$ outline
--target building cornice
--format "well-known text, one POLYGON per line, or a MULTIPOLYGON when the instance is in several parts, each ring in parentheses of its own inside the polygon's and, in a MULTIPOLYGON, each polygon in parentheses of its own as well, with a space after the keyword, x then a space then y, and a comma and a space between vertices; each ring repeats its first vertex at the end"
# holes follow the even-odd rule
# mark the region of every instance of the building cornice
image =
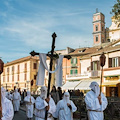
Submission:
POLYGON ((112 67, 103 69, 105 71, 118 70, 119 69, 120 71, 120 67, 112 67))
POLYGON ((28 56, 23 58, 22 58, 9 62, 5 64, 4 63, 4 67, 16 64, 23 62, 28 61, 31 59, 35 60, 39 60, 39 58, 35 56, 35 57, 28 56))

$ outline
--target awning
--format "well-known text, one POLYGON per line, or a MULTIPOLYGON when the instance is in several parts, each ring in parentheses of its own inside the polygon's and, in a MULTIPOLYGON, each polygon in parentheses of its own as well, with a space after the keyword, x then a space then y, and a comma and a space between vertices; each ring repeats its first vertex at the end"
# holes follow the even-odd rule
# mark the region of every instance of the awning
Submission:
POLYGON ((62 86, 62 90, 69 90, 67 89, 71 90, 74 90, 76 86, 81 82, 79 81, 68 81, 62 86))
MULTIPOLYGON (((91 80, 93 81, 89 80, 82 80, 79 85, 75 88, 75 90, 79 89, 80 90, 90 90, 92 88, 89 87, 91 83, 92 82, 96 80, 91 80)), ((96 81, 99 85, 100 85, 100 81, 96 81)))
POLYGON ((116 77, 120 76, 120 74, 115 74, 117 75, 104 75, 104 77, 116 77))
POLYGON ((110 81, 108 82, 103 82, 102 84, 103 88, 104 86, 107 87, 116 87, 118 83, 120 83, 119 81, 111 81, 113 82, 110 81))

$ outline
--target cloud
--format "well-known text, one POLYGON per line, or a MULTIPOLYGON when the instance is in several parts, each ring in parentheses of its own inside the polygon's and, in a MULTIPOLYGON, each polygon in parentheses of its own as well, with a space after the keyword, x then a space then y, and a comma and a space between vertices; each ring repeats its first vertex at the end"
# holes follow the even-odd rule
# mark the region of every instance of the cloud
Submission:
MULTIPOLYGON (((34 50, 42 52, 46 52, 51 49, 52 40, 51 36, 53 32, 56 32, 57 36, 56 41, 56 49, 64 49, 68 47, 76 48, 80 46, 81 47, 92 46, 93 41, 92 34, 93 27, 92 24, 92 15, 94 12, 94 6, 97 5, 94 0, 91 1, 90 3, 86 4, 86 1, 82 2, 70 0, 66 1, 57 1, 53 0, 49 1, 41 1, 35 0, 37 1, 29 0, 5 0, 7 1, 2 0, 2 4, 0 8, 0 43, 3 47, 0 48, 1 50, 1 55, 5 56, 4 58, 12 60, 14 58, 21 57, 28 54, 30 51, 34 49, 34 50), (10 53, 7 57, 7 51, 10 53), (9 55, 13 55, 12 57, 9 55), (7 47, 7 50, 6 49, 5 47, 7 47), (92 7, 89 6, 91 5, 92 7)), ((99 6, 101 5, 100 3, 99 6)))

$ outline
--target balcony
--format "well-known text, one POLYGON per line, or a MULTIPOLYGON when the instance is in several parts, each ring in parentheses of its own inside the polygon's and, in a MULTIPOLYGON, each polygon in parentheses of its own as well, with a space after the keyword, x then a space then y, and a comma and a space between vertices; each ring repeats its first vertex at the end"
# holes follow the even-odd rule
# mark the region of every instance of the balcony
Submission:
POLYGON ((71 68, 77 68, 78 67, 77 64, 71 64, 71 68))
POLYGON ((80 74, 76 74, 66 75, 66 79, 69 80, 77 80, 85 78, 89 78, 90 77, 90 73, 88 72, 86 73, 80 74))
POLYGON ((100 71, 93 71, 95 70, 91 71, 91 77, 100 77, 101 73, 100 75, 100 71))

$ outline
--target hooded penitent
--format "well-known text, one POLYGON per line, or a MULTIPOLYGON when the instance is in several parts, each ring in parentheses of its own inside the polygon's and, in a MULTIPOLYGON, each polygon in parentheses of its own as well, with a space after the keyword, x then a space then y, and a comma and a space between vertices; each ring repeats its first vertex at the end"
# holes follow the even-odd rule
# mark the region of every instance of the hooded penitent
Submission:
POLYGON ((27 97, 31 97, 31 95, 30 91, 27 91, 27 97))
POLYGON ((47 88, 44 86, 41 87, 41 92, 40 96, 43 100, 44 99, 47 97, 47 88))
POLYGON ((97 97, 100 95, 100 88, 98 83, 96 82, 92 82, 89 87, 90 87, 92 91, 94 91, 97 97))
POLYGON ((6 91, 2 86, 1 91, 1 102, 3 103, 5 99, 6 95, 6 91))
POLYGON ((70 105, 70 96, 69 92, 65 92, 63 98, 64 104, 65 102, 64 107, 65 113, 68 114, 69 113, 69 109, 67 105, 68 102, 70 105))

